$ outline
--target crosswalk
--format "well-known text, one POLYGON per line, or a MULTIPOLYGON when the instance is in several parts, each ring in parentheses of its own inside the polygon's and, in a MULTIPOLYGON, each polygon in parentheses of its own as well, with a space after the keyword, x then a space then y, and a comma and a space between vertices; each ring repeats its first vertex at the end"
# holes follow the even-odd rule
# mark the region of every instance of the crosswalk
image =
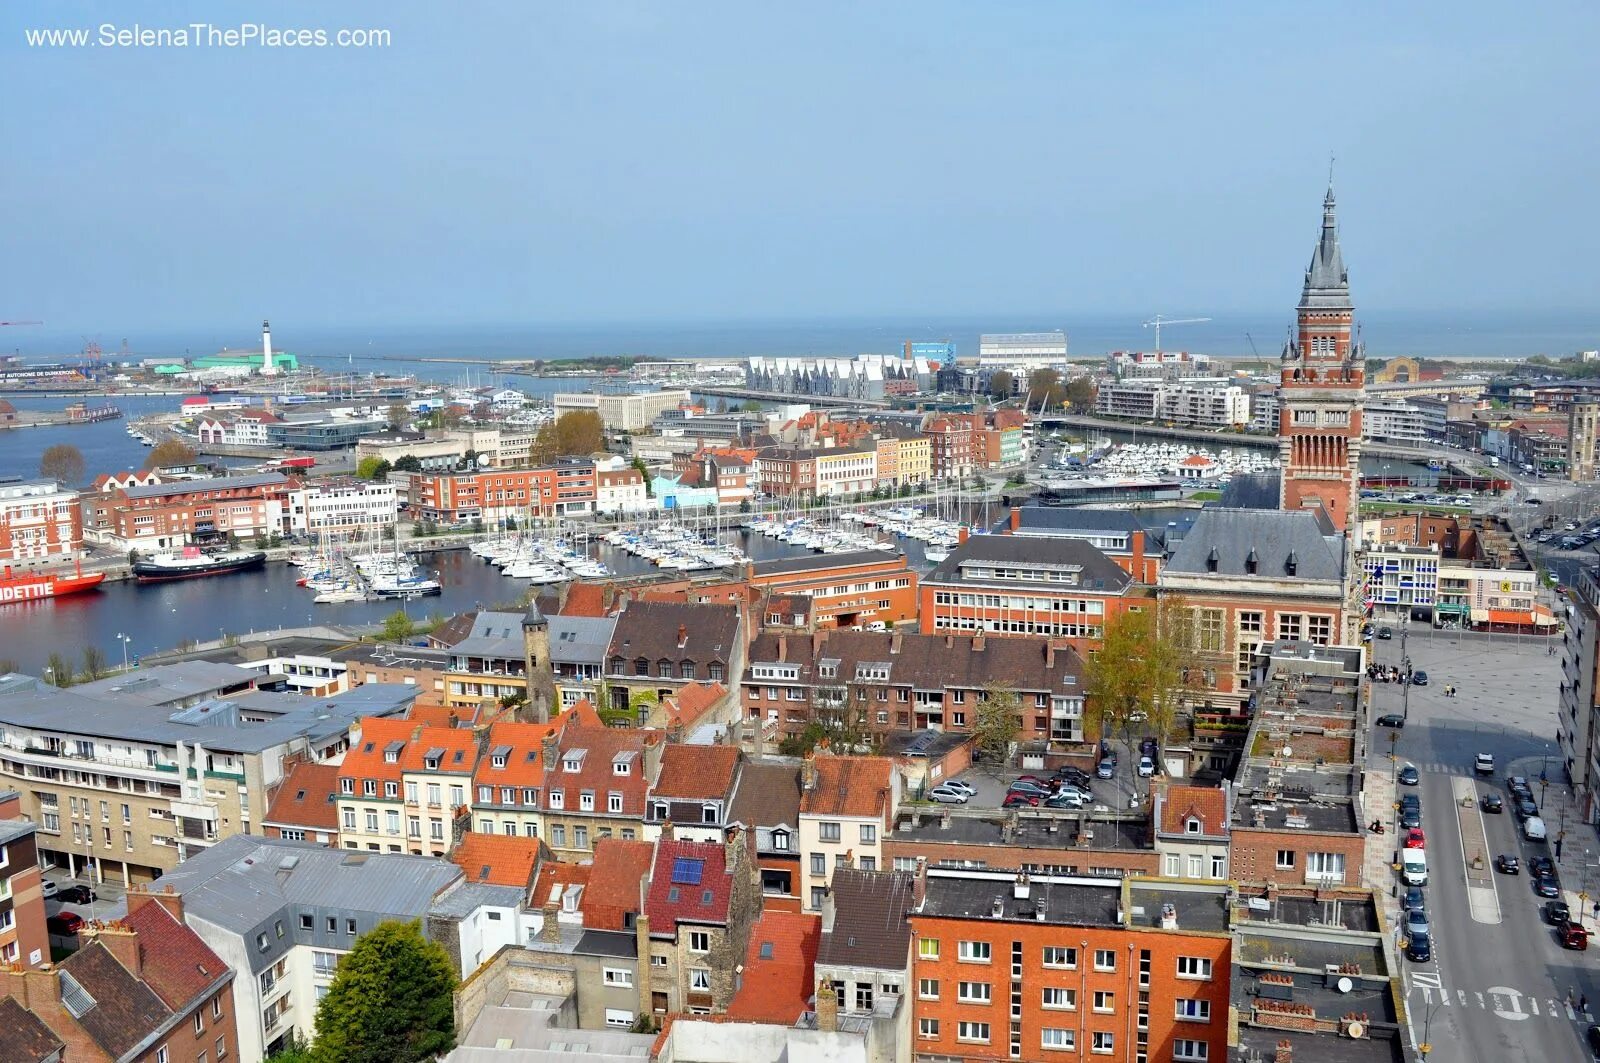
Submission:
POLYGON ((1413 764, 1421 773, 1430 774, 1460 776, 1468 776, 1476 774, 1470 765, 1440 762, 1428 762, 1412 760, 1407 760, 1402 763, 1402 767, 1406 764, 1413 764))
POLYGON ((1479 990, 1453 989, 1444 985, 1442 976, 1434 969, 1411 972, 1407 999, 1416 998, 1425 1007, 1436 1005, 1443 1007, 1472 1007, 1491 1012, 1504 1021, 1516 1022, 1540 1019, 1548 1021, 1592 1022, 1592 1010, 1580 1011, 1575 1005, 1554 997, 1541 998, 1509 986, 1494 986, 1479 990))

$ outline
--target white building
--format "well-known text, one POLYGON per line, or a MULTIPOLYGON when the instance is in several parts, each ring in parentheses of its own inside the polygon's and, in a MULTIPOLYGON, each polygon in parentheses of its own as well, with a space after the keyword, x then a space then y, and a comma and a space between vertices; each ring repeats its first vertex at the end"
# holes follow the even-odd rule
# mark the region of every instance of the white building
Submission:
POLYGON ((619 469, 596 469, 596 493, 595 512, 603 514, 625 514, 649 512, 656 508, 655 500, 650 497, 645 477, 636 469, 630 466, 625 466, 619 469))
POLYGON ((41 479, 0 484, 0 562, 30 564, 74 556, 82 548, 83 526, 78 493, 63 487, 55 481, 41 479))
POLYGON ((1250 424, 1250 396, 1242 387, 1217 380, 1191 380, 1175 381, 1153 378, 1103 383, 1097 391, 1096 412, 1108 416, 1171 422, 1176 425, 1212 428, 1230 428, 1250 424))
POLYGON ((1212 374, 1212 360, 1209 356, 1182 351, 1116 351, 1107 356, 1107 368, 1119 379, 1175 379, 1207 376, 1212 374))
POLYGON ((985 334, 980 337, 977 368, 1005 369, 1025 380, 1031 371, 1042 368, 1057 368, 1065 366, 1068 352, 1067 337, 1062 330, 1048 332, 1028 333, 985 334))
POLYGON ((552 396, 557 417, 568 412, 588 410, 599 414, 605 428, 610 431, 636 431, 650 427, 657 416, 664 411, 690 404, 692 400, 689 390, 678 389, 632 394, 561 393, 552 396))
POLYGON ((339 529, 381 531, 391 528, 398 518, 399 505, 396 485, 391 482, 370 482, 355 480, 324 480, 311 482, 290 493, 290 529, 297 534, 315 534, 322 531, 339 529))
POLYGON ((1428 419, 1422 410, 1402 400, 1369 400, 1363 406, 1362 420, 1363 438, 1370 440, 1412 446, 1422 446, 1428 442, 1428 419))
POLYGON ((1362 566, 1365 573, 1364 599, 1375 613, 1389 613, 1400 616, 1411 615, 1417 610, 1426 610, 1424 615, 1431 616, 1437 600, 1441 554, 1438 548, 1413 545, 1368 543, 1362 549, 1362 566))

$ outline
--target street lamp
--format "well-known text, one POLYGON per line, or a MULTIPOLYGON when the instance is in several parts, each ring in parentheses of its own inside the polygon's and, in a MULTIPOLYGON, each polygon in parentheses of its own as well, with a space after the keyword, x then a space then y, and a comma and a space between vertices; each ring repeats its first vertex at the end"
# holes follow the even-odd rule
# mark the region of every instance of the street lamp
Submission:
POLYGON ((129 669, 128 644, 131 640, 131 636, 119 632, 115 637, 121 644, 123 663, 123 672, 126 673, 129 669))

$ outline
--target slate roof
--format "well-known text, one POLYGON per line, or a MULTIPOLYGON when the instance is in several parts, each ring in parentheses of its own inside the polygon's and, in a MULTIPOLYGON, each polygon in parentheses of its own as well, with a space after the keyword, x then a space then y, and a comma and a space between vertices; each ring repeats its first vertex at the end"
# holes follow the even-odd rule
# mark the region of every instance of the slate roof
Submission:
MULTIPOLYGON (((888 684, 940 691, 950 688, 985 689, 1001 678, 1016 692, 1082 694, 1085 664, 1075 651, 1061 644, 1054 649, 1053 662, 1045 639, 986 637, 981 646, 969 635, 833 630, 818 634, 762 632, 751 645, 748 656, 750 664, 799 662, 801 683, 847 684, 855 681, 858 664, 888 665, 888 684), (822 675, 822 664, 829 661, 835 671, 832 677, 822 675)), ((748 667, 743 680, 746 685, 759 685, 768 681, 754 679, 748 667)))
POLYGON ((265 815, 264 822, 325 831, 338 831, 337 789, 340 766, 302 762, 295 765, 282 781, 265 815))
POLYGON ((865 550, 828 554, 810 554, 787 558, 757 562, 753 569, 754 576, 759 577, 844 568, 867 565, 880 567, 890 562, 903 560, 899 554, 873 550, 865 550))
POLYGON ((288 477, 280 473, 259 473, 242 476, 218 477, 196 480, 186 480, 128 487, 122 490, 129 499, 156 498, 202 492, 245 489, 283 485, 288 482, 288 477))
POLYGON ((739 614, 737 607, 728 605, 654 601, 631 601, 618 616, 608 654, 622 657, 629 667, 634 659, 642 657, 654 664, 659 659, 696 662, 703 676, 705 666, 712 662, 729 662, 737 649, 739 614), (685 645, 679 646, 680 633, 684 636, 685 645))
POLYGON ((810 1009, 816 983, 814 972, 821 936, 821 925, 819 916, 773 910, 764 912, 751 928, 740 988, 728 1005, 727 1016, 731 1019, 791 1026, 810 1009))
POLYGON ((1137 510, 1100 509, 1088 507, 1028 505, 1018 507, 1019 527, 1015 534, 1045 536, 1057 532, 1069 534, 1108 531, 1129 531, 1142 530, 1154 541, 1153 545, 1147 542, 1147 552, 1158 552, 1167 546, 1169 533, 1175 542, 1191 526, 1196 515, 1195 511, 1188 509, 1156 508, 1137 510))
POLYGON ((988 578, 963 578, 962 565, 977 562, 1033 562, 1042 564, 1081 567, 1077 586, 1063 583, 1035 582, 1008 579, 1001 582, 1008 587, 1045 587, 1056 591, 1081 590, 1120 594, 1131 581, 1131 577, 1101 551, 1084 541, 1076 539, 991 534, 973 536, 964 544, 953 549, 947 559, 941 563, 924 579, 924 583, 989 585, 996 581, 988 578))
POLYGON ((722 844, 663 838, 658 842, 652 869, 646 907, 652 937, 674 937, 679 921, 701 924, 726 924, 733 880, 726 867, 726 851, 722 844))
POLYGON ((792 761, 749 759, 742 765, 727 820, 731 824, 736 823, 749 828, 768 828, 779 826, 798 827, 801 795, 799 765, 792 761))
POLYGON ((888 812, 894 765, 887 757, 817 755, 810 760, 816 771, 816 786, 802 792, 800 811, 802 815, 868 817, 886 816, 888 812))
POLYGON ((513 836, 469 832, 463 834, 459 843, 450 854, 450 860, 462 869, 467 880, 527 889, 533 881, 534 869, 539 860, 541 845, 538 839, 513 836))
POLYGON ((822 932, 816 963, 832 966, 861 966, 892 970, 905 970, 912 926, 904 915, 915 908, 913 894, 915 877, 910 873, 893 871, 866 871, 855 868, 834 869, 829 888, 832 900, 833 923, 822 932))
POLYGON ((548 628, 550 661, 560 664, 603 664, 616 624, 615 617, 562 614, 549 617, 548 628))
POLYGON ((710 746, 671 744, 663 750, 657 779, 650 793, 651 798, 701 800, 716 800, 725 798, 731 791, 740 756, 738 748, 730 746, 710 746))
POLYGON ((158 901, 147 901, 123 919, 123 923, 137 934, 141 971, 144 981, 173 1013, 181 1013, 196 1004, 229 971, 228 967, 194 931, 176 919, 158 901))
POLYGON ((524 651, 523 631, 522 627, 523 613, 483 611, 477 614, 467 637, 449 647, 452 653, 458 655, 522 658, 524 651))
POLYGON ((1248 576, 1250 556, 1254 553, 1256 575, 1266 578, 1311 581, 1340 581, 1343 573, 1342 537, 1325 534, 1325 525, 1309 510, 1203 509, 1192 528, 1164 567, 1167 574, 1202 575, 1210 572, 1214 553, 1216 573, 1237 577, 1248 576), (1295 576, 1289 576, 1287 570, 1291 555, 1295 562, 1295 576))
POLYGON ((0 998, 0 1058, 17 1063, 41 1063, 66 1047, 65 1043, 42 1021, 10 996, 0 998))
POLYGON ((1348 279, 1338 241, 1335 199, 1331 184, 1325 197, 1323 223, 1319 241, 1305 275, 1305 281, 1300 306, 1306 308, 1347 309, 1351 307, 1348 279))
POLYGON ((101 1048, 114 1059, 121 1057, 162 1025, 173 1014, 152 989, 126 969, 102 943, 93 940, 59 964, 59 970, 68 974, 93 998, 94 1004, 77 1018, 78 1023, 101 1048))

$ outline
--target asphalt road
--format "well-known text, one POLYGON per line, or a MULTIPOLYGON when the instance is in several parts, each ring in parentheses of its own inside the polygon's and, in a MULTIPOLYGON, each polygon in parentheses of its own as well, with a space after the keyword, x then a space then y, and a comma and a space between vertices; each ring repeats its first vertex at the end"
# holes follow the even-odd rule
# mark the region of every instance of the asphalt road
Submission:
MULTIPOLYGON (((1563 951, 1539 916, 1541 904, 1527 875, 1488 877, 1492 887, 1470 894, 1458 796, 1501 792, 1508 772, 1538 777, 1543 757, 1553 752, 1558 657, 1548 657, 1543 639, 1420 631, 1413 628, 1404 643, 1414 667, 1427 670, 1431 684, 1403 693, 1399 685, 1375 685, 1372 715, 1401 711, 1407 701, 1408 723, 1396 747, 1399 766, 1413 762, 1419 769, 1430 878, 1425 894, 1434 941, 1433 961, 1421 965, 1404 960, 1407 1008, 1416 1040, 1431 1043, 1430 1060, 1528 1063, 1587 1059, 1580 1039, 1589 1020, 1567 1005, 1567 991, 1590 997, 1590 1013, 1600 1013, 1600 952, 1563 951), (1481 751, 1494 753, 1498 767, 1492 779, 1473 775, 1473 755, 1481 751), (1443 694, 1452 683, 1461 690, 1455 699, 1443 694)), ((1548 846, 1520 842, 1514 814, 1484 815, 1473 810, 1465 822, 1482 824, 1490 862, 1496 852, 1551 856, 1548 846)), ((1600 843, 1589 828, 1569 824, 1562 865, 1564 885, 1583 878, 1584 849, 1600 852, 1600 843)), ((1388 734, 1380 728, 1371 745, 1374 770, 1390 771, 1388 734)), ((1398 639, 1373 643, 1377 663, 1399 663, 1403 643, 1398 639)), ((1545 811, 1554 809, 1560 790, 1551 786, 1545 811)))

